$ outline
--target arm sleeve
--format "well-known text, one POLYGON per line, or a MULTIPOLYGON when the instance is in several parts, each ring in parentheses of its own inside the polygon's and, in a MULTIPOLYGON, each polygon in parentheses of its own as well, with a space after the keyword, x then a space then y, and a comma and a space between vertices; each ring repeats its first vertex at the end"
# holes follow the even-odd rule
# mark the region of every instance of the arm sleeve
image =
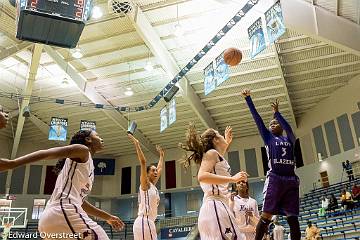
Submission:
POLYGON ((281 112, 275 112, 274 116, 278 122, 279 122, 282 127, 286 132, 287 136, 292 143, 295 144, 296 138, 291 127, 287 121, 286 121, 280 113, 281 112))
POLYGON ((247 96, 245 99, 255 122, 257 126, 261 136, 262 137, 264 142, 267 144, 271 138, 271 134, 267 127, 265 125, 261 117, 258 113, 250 96, 247 96))

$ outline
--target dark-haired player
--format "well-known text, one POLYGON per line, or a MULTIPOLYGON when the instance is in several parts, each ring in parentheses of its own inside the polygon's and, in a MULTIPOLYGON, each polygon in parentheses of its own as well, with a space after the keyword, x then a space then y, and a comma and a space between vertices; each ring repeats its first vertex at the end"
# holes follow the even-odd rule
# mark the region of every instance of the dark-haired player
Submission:
POLYGON ((251 98, 249 90, 243 90, 242 93, 249 107, 251 113, 255 121, 266 148, 268 159, 269 170, 267 176, 264 187, 264 196, 263 211, 259 222, 256 229, 256 235, 255 240, 261 240, 266 232, 271 221, 272 215, 279 215, 279 213, 283 213, 287 216, 287 220, 290 227, 291 237, 292 240, 300 240, 301 236, 298 218, 299 212, 299 179, 295 174, 296 164, 294 154, 294 148, 296 139, 291 127, 288 123, 282 116, 279 111, 279 104, 277 100, 271 104, 274 114, 274 119, 271 120, 269 128, 266 127, 262 119, 256 110, 251 98), (286 136, 283 136, 283 128, 286 132, 286 136))
POLYGON ((160 156, 159 161, 157 166, 151 165, 146 167, 147 163, 146 159, 143 153, 139 142, 132 134, 128 134, 129 139, 132 141, 136 149, 137 156, 140 163, 141 174, 140 175, 140 184, 138 196, 138 201, 139 205, 138 212, 138 216, 135 221, 133 226, 134 240, 157 240, 157 235, 155 221, 157 216, 157 212, 160 199, 159 195, 158 190, 155 186, 159 179, 162 171, 164 158, 164 150, 160 146, 156 146, 158 152, 160 156))

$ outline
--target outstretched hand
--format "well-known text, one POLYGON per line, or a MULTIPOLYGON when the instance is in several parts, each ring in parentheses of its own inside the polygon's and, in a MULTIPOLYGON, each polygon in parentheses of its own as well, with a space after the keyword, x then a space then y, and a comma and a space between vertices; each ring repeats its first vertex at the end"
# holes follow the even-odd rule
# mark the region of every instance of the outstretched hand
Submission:
POLYGON ((4 159, 5 158, 0 158, 0 172, 9 170, 14 168, 16 166, 14 165, 15 161, 14 160, 4 159))
POLYGON ((112 215, 106 222, 110 225, 113 226, 111 227, 117 231, 121 231, 124 227, 125 225, 121 219, 116 216, 112 215))
POLYGON ((274 113, 279 111, 279 101, 277 98, 274 103, 273 101, 271 104, 271 105, 273 109, 273 111, 274 113))
POLYGON ((249 89, 245 89, 243 90, 242 91, 242 95, 243 97, 247 97, 251 95, 249 94, 251 94, 249 89))
POLYGON ((164 157, 164 151, 160 145, 156 145, 156 149, 160 156, 160 157, 164 157))
POLYGON ((135 143, 135 145, 139 144, 139 141, 131 134, 127 134, 131 142, 132 141, 134 145, 135 143))
POLYGON ((232 130, 233 129, 229 126, 227 126, 225 130, 225 139, 228 145, 230 145, 233 139, 232 130))

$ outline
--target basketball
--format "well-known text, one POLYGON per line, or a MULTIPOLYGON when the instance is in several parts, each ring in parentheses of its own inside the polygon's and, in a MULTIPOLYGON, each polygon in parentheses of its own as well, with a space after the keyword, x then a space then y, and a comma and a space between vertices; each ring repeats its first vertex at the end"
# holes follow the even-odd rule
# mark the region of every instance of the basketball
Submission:
POLYGON ((225 50, 224 55, 224 59, 225 63, 231 66, 235 66, 239 64, 241 62, 242 58, 242 53, 239 49, 235 48, 229 48, 225 50))

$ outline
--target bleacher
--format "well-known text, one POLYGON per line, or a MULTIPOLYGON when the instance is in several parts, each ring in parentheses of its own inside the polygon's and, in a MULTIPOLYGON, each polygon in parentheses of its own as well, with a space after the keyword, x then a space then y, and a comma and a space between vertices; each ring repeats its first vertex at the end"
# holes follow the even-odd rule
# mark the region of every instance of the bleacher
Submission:
MULTIPOLYGON (((302 235, 305 238, 305 230, 307 226, 307 222, 310 221, 318 227, 321 231, 321 239, 336 239, 340 240, 351 239, 360 239, 360 203, 355 203, 354 209, 350 210, 342 210, 340 204, 340 194, 342 189, 345 188, 349 191, 354 183, 360 184, 360 178, 358 178, 350 184, 347 182, 340 182, 326 187, 315 189, 304 195, 300 202, 300 223, 302 235), (330 195, 333 194, 337 197, 339 206, 335 212, 328 212, 325 217, 318 216, 318 211, 321 206, 321 197, 330 195)), ((287 226, 286 220, 282 217, 280 222, 282 225, 287 226)), ((285 227, 287 233, 289 232, 289 228, 285 227)))

